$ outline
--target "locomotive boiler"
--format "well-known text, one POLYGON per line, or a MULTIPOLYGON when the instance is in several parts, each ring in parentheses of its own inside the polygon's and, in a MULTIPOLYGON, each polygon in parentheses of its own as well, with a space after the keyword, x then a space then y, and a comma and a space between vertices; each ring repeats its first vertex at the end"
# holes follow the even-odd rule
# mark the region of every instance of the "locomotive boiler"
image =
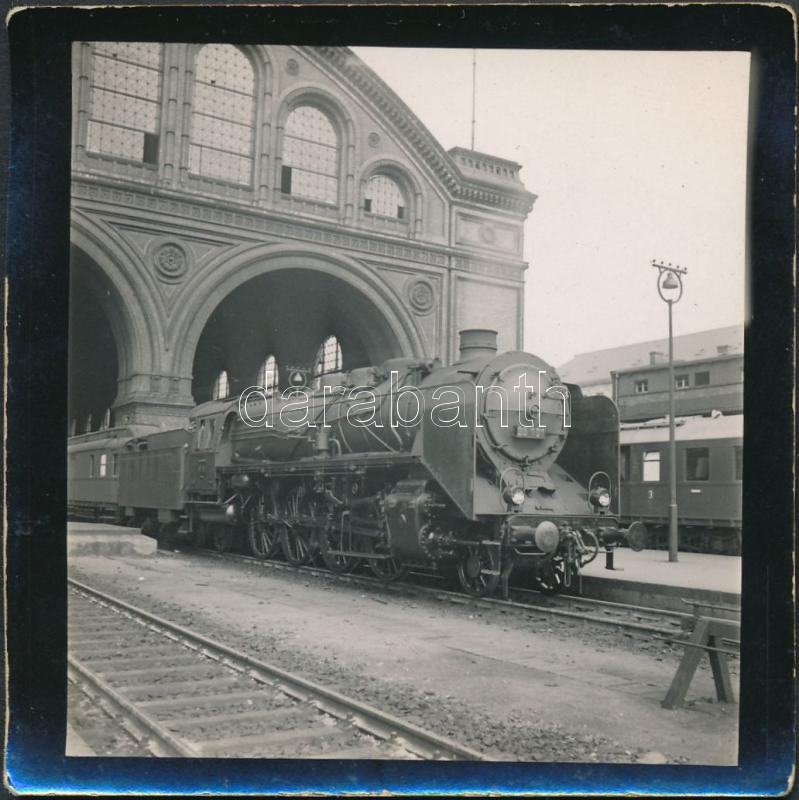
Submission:
POLYGON ((278 398, 255 386, 234 401, 205 403, 194 410, 188 430, 159 433, 132 443, 120 459, 120 503, 127 513, 166 536, 182 532, 198 541, 209 537, 223 550, 243 533, 253 554, 266 559, 280 552, 296 566, 320 556, 331 570, 344 573, 362 562, 385 581, 399 578, 406 569, 454 570, 464 590, 475 595, 490 594, 517 564, 527 565, 537 586, 551 592, 572 584, 580 569, 605 544, 618 543, 626 534, 618 528, 618 419, 614 403, 605 397, 583 397, 577 386, 563 386, 551 366, 536 356, 519 350, 498 354, 495 331, 463 330, 459 358, 451 367, 396 358, 379 365, 321 377, 313 389, 297 385, 278 398), (158 496, 157 508, 148 498, 158 496))

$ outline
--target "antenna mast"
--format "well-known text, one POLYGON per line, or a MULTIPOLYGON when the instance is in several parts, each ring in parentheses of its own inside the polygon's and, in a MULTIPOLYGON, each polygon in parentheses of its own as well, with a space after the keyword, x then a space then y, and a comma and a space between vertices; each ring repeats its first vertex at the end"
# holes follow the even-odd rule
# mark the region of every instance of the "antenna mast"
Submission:
POLYGON ((476 48, 473 49, 472 72, 472 108, 471 131, 471 150, 475 150, 475 121, 476 99, 476 48))

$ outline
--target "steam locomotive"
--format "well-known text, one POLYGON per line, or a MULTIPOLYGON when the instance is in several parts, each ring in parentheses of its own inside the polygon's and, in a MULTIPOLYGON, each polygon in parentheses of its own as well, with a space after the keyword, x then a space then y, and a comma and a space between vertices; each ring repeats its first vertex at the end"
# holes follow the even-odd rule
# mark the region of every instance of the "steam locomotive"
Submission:
MULTIPOLYGON (((331 571, 343 573, 364 565, 386 582, 400 578, 409 569, 455 571, 463 590, 475 596, 492 594, 519 565, 528 569, 535 586, 550 593, 573 585, 582 567, 603 548, 625 542, 638 549, 646 533, 639 521, 623 531, 618 524, 619 421, 614 403, 606 397, 584 397, 575 385, 561 385, 553 368, 536 356, 519 350, 498 354, 495 331, 462 330, 459 360, 449 367, 397 357, 377 366, 323 376, 311 391, 300 374, 295 388, 276 398, 254 387, 236 400, 206 402, 193 410, 187 428, 141 435, 116 433, 117 446, 104 479, 119 482, 106 511, 166 543, 179 535, 226 551, 241 537, 260 559, 279 555, 298 566, 320 557, 331 571)), ((87 481, 78 474, 104 456, 81 437, 71 442, 70 503, 86 507, 87 481)))

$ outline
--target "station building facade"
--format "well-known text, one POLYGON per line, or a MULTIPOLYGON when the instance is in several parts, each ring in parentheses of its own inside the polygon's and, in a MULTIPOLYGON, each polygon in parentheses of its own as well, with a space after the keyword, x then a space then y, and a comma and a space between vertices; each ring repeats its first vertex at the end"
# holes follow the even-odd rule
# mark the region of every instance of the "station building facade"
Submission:
POLYGON ((291 367, 347 370, 400 356, 451 362, 457 352, 457 330, 473 327, 496 328, 501 349, 521 348, 523 324, 523 224, 536 199, 521 183, 518 163, 461 148, 445 151, 403 101, 351 51, 345 48, 84 42, 74 44, 70 323, 70 420, 75 433, 119 423, 179 427, 192 406, 214 397, 233 396, 249 385, 285 386, 291 367))

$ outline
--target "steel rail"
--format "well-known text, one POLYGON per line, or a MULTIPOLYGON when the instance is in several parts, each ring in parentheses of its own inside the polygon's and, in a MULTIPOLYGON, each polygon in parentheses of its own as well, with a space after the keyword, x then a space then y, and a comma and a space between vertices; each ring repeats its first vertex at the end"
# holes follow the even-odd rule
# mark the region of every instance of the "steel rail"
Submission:
MULTIPOLYGON (((281 691, 301 701, 310 702, 320 711, 350 724, 364 732, 382 740, 398 744, 408 751, 424 759, 445 759, 479 761, 492 759, 447 737, 428 731, 388 713, 244 653, 96 589, 72 578, 68 578, 69 585, 79 592, 139 621, 144 621, 155 630, 249 676, 259 682, 278 687, 281 691)), ((137 719, 143 724, 160 725, 135 708, 135 703, 119 697, 129 708, 122 707, 129 713, 136 711, 137 719)), ((94 681, 96 688, 106 694, 111 687, 103 686, 101 681, 94 681)))
POLYGON ((139 741, 144 743, 155 756, 168 756, 199 757, 199 752, 186 742, 174 736, 153 718, 122 695, 100 677, 73 656, 68 654, 68 679, 80 687, 96 701, 101 701, 110 705, 112 716, 121 716, 129 723, 123 726, 139 741))
POLYGON ((651 625, 608 615, 600 616, 603 611, 620 611, 632 614, 647 614, 669 620, 676 626, 689 623, 694 617, 689 613, 613 602, 565 595, 551 596, 540 595, 532 590, 511 588, 511 592, 529 593, 546 599, 542 602, 525 603, 489 597, 474 597, 465 593, 404 582, 387 582, 369 576, 337 573, 325 568, 306 565, 297 566, 282 562, 234 553, 224 553, 204 548, 193 548, 190 552, 198 552, 215 558, 249 564, 261 567, 328 579, 333 578, 344 583, 379 588, 384 591, 413 594, 449 601, 456 604, 496 609, 508 609, 519 612, 536 613, 615 628, 621 628, 653 636, 674 634, 674 628, 651 625), (596 615, 572 610, 561 606, 573 604, 593 605, 597 610, 596 615))

